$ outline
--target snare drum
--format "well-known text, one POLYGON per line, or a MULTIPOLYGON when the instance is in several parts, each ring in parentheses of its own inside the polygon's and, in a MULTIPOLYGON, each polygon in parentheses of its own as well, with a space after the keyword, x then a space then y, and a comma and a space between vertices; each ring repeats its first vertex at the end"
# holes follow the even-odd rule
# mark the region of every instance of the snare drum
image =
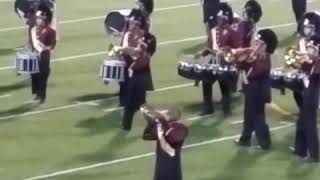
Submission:
POLYGON ((26 51, 18 51, 16 54, 16 62, 15 60, 16 69, 17 73, 22 74, 34 74, 39 73, 39 57, 38 53, 33 52, 24 50, 26 51))
POLYGON ((116 60, 105 60, 102 65, 100 71, 100 77, 105 81, 118 83, 119 82, 123 82, 125 79, 125 68, 126 64, 124 61, 116 60))
POLYGON ((280 68, 275 68, 271 70, 270 76, 271 84, 272 88, 279 89, 283 90, 285 88, 284 77, 284 71, 282 67, 278 67, 280 68))
POLYGON ((208 65, 207 60, 203 58, 197 59, 193 58, 195 57, 191 55, 187 56, 184 56, 180 59, 183 59, 179 62, 178 67, 178 74, 183 77, 188 79, 195 80, 202 80, 208 76, 208 74, 211 74, 208 71, 208 65))
POLYGON ((303 80, 305 75, 297 70, 293 70, 291 71, 285 73, 287 74, 284 74, 284 79, 285 87, 293 91, 298 91, 298 92, 303 90, 304 85, 303 84, 303 80))

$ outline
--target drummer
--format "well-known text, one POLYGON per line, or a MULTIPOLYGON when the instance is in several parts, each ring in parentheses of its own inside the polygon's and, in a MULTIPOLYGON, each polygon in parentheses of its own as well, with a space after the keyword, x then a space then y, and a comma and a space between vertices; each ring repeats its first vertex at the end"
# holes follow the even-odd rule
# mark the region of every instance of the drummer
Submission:
POLYGON ((34 96, 33 100, 38 102, 43 105, 46 99, 47 83, 50 73, 50 59, 51 51, 55 48, 56 42, 56 31, 51 28, 50 26, 52 18, 52 13, 49 7, 45 6, 41 6, 36 13, 35 20, 35 26, 31 30, 31 43, 34 50, 39 53, 40 58, 39 63, 39 73, 31 75, 32 83, 32 93, 34 96))
POLYGON ((131 130, 132 122, 135 112, 139 110, 140 106, 146 102, 146 92, 150 86, 150 79, 148 72, 150 72, 150 65, 149 67, 150 59, 156 51, 156 38, 150 33, 145 33, 143 30, 144 27, 140 23, 142 19, 135 17, 130 20, 129 25, 129 31, 125 34, 124 39, 123 45, 120 47, 117 46, 113 48, 117 52, 121 52, 124 56, 127 63, 128 69, 127 77, 122 87, 121 102, 124 107, 124 111, 122 119, 122 128, 127 131, 131 130), (139 21, 136 20, 139 19, 139 21))
MULTIPOLYGON (((131 12, 129 18, 127 30, 124 35, 123 38, 122 43, 121 43, 123 47, 137 47, 139 41, 144 35, 147 31, 145 31, 147 24, 145 17, 142 12, 141 10, 136 9, 131 12)), ((148 82, 146 91, 150 91, 154 90, 150 67, 150 64, 148 63, 146 78, 148 82)), ((124 83, 120 83, 120 92, 119 94, 120 106, 124 106, 125 102, 125 96, 126 82, 122 82, 124 83)), ((129 55, 124 54, 123 56, 126 61, 131 58, 130 57, 129 55)))

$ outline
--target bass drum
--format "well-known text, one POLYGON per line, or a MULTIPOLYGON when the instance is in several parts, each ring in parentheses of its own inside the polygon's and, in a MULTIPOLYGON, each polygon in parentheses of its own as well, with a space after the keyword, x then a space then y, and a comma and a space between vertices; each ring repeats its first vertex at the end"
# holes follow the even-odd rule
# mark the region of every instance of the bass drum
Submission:
POLYGON ((52 11, 53 13, 54 9, 55 0, 16 0, 14 6, 14 10, 19 17, 23 19, 29 19, 35 12, 41 3, 42 3, 49 7, 52 11))

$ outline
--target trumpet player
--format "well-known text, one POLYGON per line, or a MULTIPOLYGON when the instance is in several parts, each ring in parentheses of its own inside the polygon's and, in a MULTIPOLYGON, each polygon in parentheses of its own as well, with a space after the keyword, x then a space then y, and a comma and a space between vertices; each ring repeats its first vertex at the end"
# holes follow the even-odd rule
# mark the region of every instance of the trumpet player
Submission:
POLYGON ((277 47, 278 41, 276 34, 270 29, 265 29, 259 31, 256 36, 256 39, 253 44, 250 48, 234 50, 237 57, 236 56, 240 69, 244 70, 245 74, 245 78, 243 79, 244 89, 245 102, 244 107, 244 121, 242 134, 240 138, 235 141, 238 145, 243 146, 251 146, 251 138, 254 131, 257 138, 258 143, 258 147, 265 150, 269 149, 271 145, 271 141, 269 128, 266 122, 265 105, 266 103, 271 101, 271 93, 270 78, 269 76, 271 68, 271 56, 277 47), (246 55, 247 57, 242 58, 243 55, 246 55))
POLYGON ((293 153, 298 156, 303 158, 306 162, 319 162, 319 145, 317 125, 317 110, 319 106, 320 77, 320 55, 319 51, 320 45, 320 36, 313 35, 308 41, 306 45, 307 55, 302 57, 302 64, 301 69, 308 77, 304 79, 304 87, 302 95, 302 105, 298 120, 296 126, 296 134, 294 146, 290 148, 293 153))
POLYGON ((188 128, 182 123, 181 116, 181 111, 176 108, 170 108, 166 110, 160 111, 151 111, 147 106, 143 106, 140 110, 144 116, 147 121, 147 125, 144 131, 143 136, 143 140, 153 141, 157 141, 156 146, 156 163, 154 176, 153 180, 182 180, 181 156, 180 156, 183 144, 185 140, 188 135, 188 128))

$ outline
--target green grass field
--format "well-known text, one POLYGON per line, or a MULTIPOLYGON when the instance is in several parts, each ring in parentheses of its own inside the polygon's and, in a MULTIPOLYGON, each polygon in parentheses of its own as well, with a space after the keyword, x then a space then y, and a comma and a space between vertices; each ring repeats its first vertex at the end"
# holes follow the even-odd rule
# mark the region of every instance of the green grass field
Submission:
MULTIPOLYGON (((46 104, 41 106, 34 106, 27 103, 31 98, 30 85, 27 77, 16 76, 13 68, 14 48, 23 45, 26 40, 26 30, 19 27, 23 25, 13 13, 13 2, 0 2, 0 172, 0 180, 33 180, 38 179, 63 180, 149 180, 153 178, 154 157, 151 153, 155 147, 153 143, 142 141, 141 136, 145 122, 139 114, 135 118, 133 130, 128 134, 119 129, 121 113, 117 108, 118 100, 110 95, 117 91, 117 87, 105 86, 98 77, 99 68, 105 55, 102 51, 106 51, 108 43, 103 24, 103 16, 113 9, 124 9, 133 5, 133 0, 58 0, 60 40, 51 65, 52 73, 49 81, 48 100, 46 104)), ((176 105, 182 108, 190 130, 190 135, 186 143, 187 147, 182 154, 184 180, 290 180, 315 180, 320 178, 320 169, 318 165, 306 164, 291 155, 288 151, 288 147, 293 141, 294 127, 287 123, 294 122, 297 109, 290 92, 285 96, 281 96, 279 91, 273 91, 273 104, 268 107, 268 121, 273 130, 273 149, 269 152, 262 152, 253 148, 245 149, 234 146, 232 141, 241 131, 243 101, 241 97, 235 97, 232 117, 224 120, 220 110, 211 116, 201 117, 197 115, 201 110, 202 97, 200 88, 192 87, 191 82, 178 76, 176 70, 180 55, 193 53, 200 49, 205 42, 201 10, 198 0, 156 0, 157 9, 152 18, 152 30, 157 36, 159 43, 158 51, 152 61, 152 69, 154 82, 158 91, 149 94, 148 101, 155 106, 176 105)), ((273 67, 283 64, 282 55, 285 48, 295 42, 293 18, 290 0, 260 0, 264 9, 264 15, 259 27, 273 27, 280 39, 280 46, 273 58, 273 67)), ((232 0, 232 6, 239 12, 245 0, 232 0)), ((320 1, 316 0, 309 4, 309 9, 320 9, 320 1)), ((215 98, 217 102, 220 97, 219 91, 215 88, 215 98)))

